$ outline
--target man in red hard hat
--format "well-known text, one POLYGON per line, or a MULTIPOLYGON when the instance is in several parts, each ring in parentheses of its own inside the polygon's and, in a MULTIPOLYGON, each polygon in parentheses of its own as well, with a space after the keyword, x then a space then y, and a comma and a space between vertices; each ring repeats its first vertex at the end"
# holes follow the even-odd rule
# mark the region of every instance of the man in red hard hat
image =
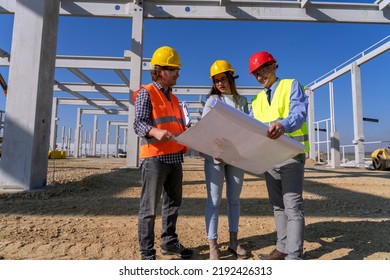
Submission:
POLYGON ((306 121, 308 100, 302 85, 294 79, 280 79, 275 75, 278 67, 276 59, 270 53, 263 51, 254 54, 250 57, 249 66, 250 72, 264 88, 252 101, 252 113, 255 118, 269 125, 267 136, 271 139, 279 139, 283 134, 299 141, 306 147, 303 152, 284 162, 276 165, 265 173, 266 183, 270 201, 273 206, 277 235, 277 241, 276 248, 269 254, 259 254, 259 259, 266 260, 303 259, 304 225, 305 227, 304 216, 303 199, 302 195, 304 175, 305 153, 309 151, 308 132, 306 121))

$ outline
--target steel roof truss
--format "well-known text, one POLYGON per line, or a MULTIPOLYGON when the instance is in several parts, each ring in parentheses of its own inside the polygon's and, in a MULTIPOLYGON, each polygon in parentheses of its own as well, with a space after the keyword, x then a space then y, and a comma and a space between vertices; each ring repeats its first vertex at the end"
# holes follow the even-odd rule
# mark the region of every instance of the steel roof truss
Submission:
MULTIPOLYGON (((66 86, 70 89, 77 92, 91 92, 89 93, 99 92, 96 88, 95 86, 92 86, 88 84, 80 83, 76 83, 62 82, 62 84, 66 86)), ((104 88, 107 91, 112 93, 127 94, 129 93, 129 88, 127 85, 123 84, 100 84, 100 86, 104 88)), ((59 91, 62 89, 59 89, 55 84, 54 89, 54 91, 59 91)))
POLYGON ((103 111, 104 112, 108 112, 107 109, 106 109, 99 105, 95 103, 91 100, 84 96, 70 89, 64 85, 56 81, 55 82, 59 89, 72 95, 78 98, 81 102, 85 102, 86 104, 84 105, 90 105, 97 108, 98 109, 103 111))
POLYGON ((130 86, 130 82, 126 75, 119 69, 114 69, 115 72, 124 83, 128 86, 130 86))
POLYGON ((116 99, 105 89, 98 84, 93 81, 86 75, 80 70, 75 68, 67 68, 67 69, 78 77, 85 82, 91 86, 96 88, 97 92, 98 90, 99 92, 110 100, 114 101, 120 107, 124 110, 127 111, 128 109, 129 108, 116 99))

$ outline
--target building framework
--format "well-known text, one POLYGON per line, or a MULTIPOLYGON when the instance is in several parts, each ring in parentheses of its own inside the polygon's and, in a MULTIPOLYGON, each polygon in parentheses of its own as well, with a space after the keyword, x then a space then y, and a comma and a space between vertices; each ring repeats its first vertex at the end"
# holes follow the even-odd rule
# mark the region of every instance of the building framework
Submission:
MULTIPOLYGON (((0 14, 14 14, 14 24, 11 55, 0 49, 0 64, 9 66, 6 128, 2 159, 0 163, 0 187, 27 190, 46 185, 47 168, 48 164, 47 153, 50 147, 54 147, 56 142, 56 109, 59 104, 88 105, 94 110, 108 114, 117 114, 124 111, 128 116, 128 123, 133 124, 134 108, 131 100, 115 98, 112 93, 123 93, 129 96, 141 85, 142 70, 148 70, 150 59, 143 58, 143 22, 148 19, 216 20, 321 22, 344 23, 390 24, 390 15, 389 0, 378 0, 371 4, 330 2, 317 2, 305 0, 291 1, 251 1, 205 0, 201 1, 149 0, 142 1, 108 0, 83 0, 79 1, 63 0, 0 0, 0 14), (132 42, 131 50, 125 51, 123 58, 103 57, 68 57, 56 55, 59 16, 110 17, 131 18, 133 23, 131 36, 132 42), (114 70, 124 84, 97 84, 81 70, 89 68, 114 70), (84 83, 68 83, 53 80, 55 67, 68 69, 84 83), (53 99, 53 90, 70 93, 71 99, 53 99), (87 98, 82 92, 97 92, 103 97, 99 99, 87 98), (24 93, 23 99, 17 96, 18 91, 24 93), (129 78, 124 74, 124 70, 130 70, 129 78), (23 83, 12 82, 23 79, 23 83), (31 45, 27 49, 25 42, 31 45)), ((138 167, 138 165, 138 139, 132 129, 127 129, 127 167, 138 167)), ((352 76, 355 81, 354 107, 356 118, 360 118, 361 110, 360 75, 358 61, 351 66, 352 76)), ((207 94, 207 87, 185 87, 175 87, 175 94, 207 94)), ((355 138, 359 141, 361 134, 359 121, 356 121, 355 138)), ((249 95, 255 95, 258 90, 247 87, 244 92, 249 95)), ((314 120, 314 106, 311 108, 310 125, 314 120)), ((360 155, 363 149, 358 141, 356 152, 360 155)), ((75 135, 78 143, 79 135, 77 125, 75 135)), ((191 107, 196 108, 199 104, 193 103, 191 107)), ((310 126, 312 136, 315 127, 310 126)), ((308 90, 314 90, 318 84, 308 90)))

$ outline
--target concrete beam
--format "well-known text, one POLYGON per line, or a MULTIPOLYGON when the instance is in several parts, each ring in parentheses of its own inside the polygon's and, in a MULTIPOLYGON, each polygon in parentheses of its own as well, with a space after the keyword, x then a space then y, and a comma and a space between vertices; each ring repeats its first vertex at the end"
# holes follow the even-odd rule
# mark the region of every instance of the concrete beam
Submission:
MULTIPOLYGON (((299 1, 272 1, 267 0, 259 1, 241 0, 243 1, 231 1, 209 0, 205 1, 193 0, 188 1, 166 0, 144 0, 142 7, 143 17, 146 19, 193 19, 230 20, 264 21, 311 22, 352 23, 364 23, 389 24, 390 12, 388 8, 388 0, 378 1, 372 4, 364 3, 316 2, 310 2, 305 0, 299 1)), ((80 16, 87 17, 100 16, 105 17, 134 18, 139 10, 139 1, 127 0, 86 1, 61 0, 61 5, 60 14, 64 16, 80 16)), ((11 14, 15 12, 15 0, 0 0, 0 13, 11 14)))

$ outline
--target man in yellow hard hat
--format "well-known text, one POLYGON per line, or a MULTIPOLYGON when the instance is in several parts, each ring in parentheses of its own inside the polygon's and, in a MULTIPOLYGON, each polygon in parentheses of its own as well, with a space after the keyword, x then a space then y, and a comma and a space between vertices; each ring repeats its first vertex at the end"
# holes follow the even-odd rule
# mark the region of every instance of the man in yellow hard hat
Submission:
POLYGON ((284 134, 302 143, 306 148, 303 152, 265 172, 266 183, 270 201, 273 206, 277 235, 277 241, 276 248, 269 254, 260 254, 258 259, 267 260, 303 259, 304 225, 304 214, 302 193, 304 176, 305 152, 309 152, 308 131, 306 121, 308 101, 302 85, 294 79, 280 79, 275 75, 278 67, 276 59, 268 52, 262 51, 251 55, 249 63, 250 72, 264 88, 252 101, 252 112, 254 117, 264 123, 270 124, 267 136, 271 139, 277 139, 284 134))
POLYGON ((168 46, 162 46, 155 51, 151 60, 152 69, 151 76, 153 82, 147 85, 142 85, 133 95, 135 107, 135 115, 134 128, 135 132, 141 139, 140 152, 142 175, 142 187, 138 220, 138 239, 142 260, 156 260, 156 252, 154 245, 155 237, 154 233, 157 205, 162 195, 162 211, 161 254, 166 255, 176 255, 182 258, 191 258, 193 251, 184 247, 179 241, 176 231, 178 212, 182 202, 182 180, 183 174, 182 169, 183 155, 188 148, 176 142, 174 137, 185 130, 182 114, 178 99, 172 92, 172 86, 176 85, 181 65, 179 56, 175 49, 168 46))

